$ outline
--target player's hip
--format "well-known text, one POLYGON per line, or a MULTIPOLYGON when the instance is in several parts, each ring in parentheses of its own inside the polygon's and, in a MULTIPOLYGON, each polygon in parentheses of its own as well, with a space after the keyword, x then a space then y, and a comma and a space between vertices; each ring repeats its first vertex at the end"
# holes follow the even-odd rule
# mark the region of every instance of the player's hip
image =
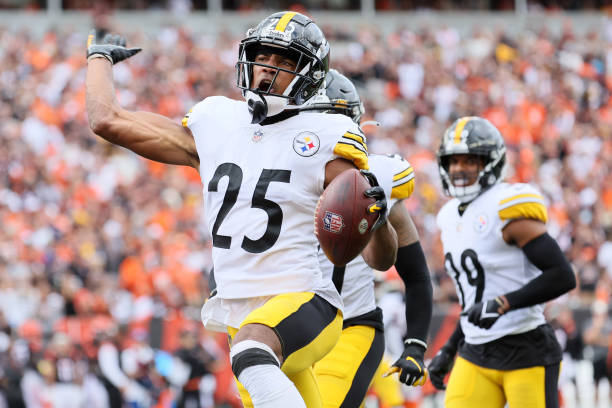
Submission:
POLYGON ((228 333, 232 339, 241 327, 250 324, 261 324, 272 328, 280 340, 284 362, 281 368, 287 374, 297 373, 309 367, 324 356, 334 347, 342 331, 342 311, 317 294, 310 292, 295 292, 273 296, 262 305, 249 313, 238 326, 228 327, 228 333))
POLYGON ((545 323, 531 330, 518 334, 505 336, 490 342, 482 344, 473 344, 466 341, 459 347, 459 355, 472 363, 489 369, 510 370, 536 366, 545 366, 560 363, 562 359, 562 351, 551 326, 545 323))
POLYGON ((471 362, 459 356, 455 361, 448 383, 445 398, 445 408, 468 408, 485 406, 492 408, 503 408, 507 405, 511 408, 528 407, 539 408, 555 408, 559 407, 557 386, 560 368, 560 363, 545 365, 537 365, 519 369, 501 370, 482 367, 471 362))

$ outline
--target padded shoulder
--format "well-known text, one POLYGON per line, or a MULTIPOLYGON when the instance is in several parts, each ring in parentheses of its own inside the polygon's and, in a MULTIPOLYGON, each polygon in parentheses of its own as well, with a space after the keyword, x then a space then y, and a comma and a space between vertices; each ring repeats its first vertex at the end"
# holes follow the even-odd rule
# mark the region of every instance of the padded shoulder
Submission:
POLYGON ((236 104, 241 102, 222 96, 212 96, 206 98, 195 105, 188 111, 182 120, 182 126, 190 128, 194 124, 207 117, 215 115, 221 111, 226 113, 232 110, 227 109, 228 105, 236 104))
POLYGON ((541 221, 546 223, 548 218, 545 200, 541 193, 534 187, 528 184, 519 183, 513 184, 504 184, 500 186, 497 196, 498 215, 502 221, 507 222, 516 219, 532 219, 541 221))

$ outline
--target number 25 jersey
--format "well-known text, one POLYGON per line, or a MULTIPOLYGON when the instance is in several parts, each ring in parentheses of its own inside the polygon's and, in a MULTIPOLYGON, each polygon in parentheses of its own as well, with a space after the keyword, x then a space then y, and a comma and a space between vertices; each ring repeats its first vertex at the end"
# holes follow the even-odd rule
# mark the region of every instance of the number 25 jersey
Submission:
POLYGON ((218 297, 225 299, 250 298, 292 292, 314 291, 336 306, 342 306, 331 280, 323 278, 317 259, 317 240, 314 234, 314 209, 323 190, 326 163, 339 157, 351 160, 358 168, 368 168, 368 163, 365 139, 357 126, 348 117, 318 113, 299 114, 265 126, 253 124, 245 102, 217 96, 207 98, 196 105, 183 121, 193 134, 200 160, 200 174, 203 184, 205 215, 212 235, 213 247, 212 253, 218 297))
MULTIPOLYGON (((530 262, 519 247, 507 244, 502 238, 502 230, 510 221, 518 219, 535 219, 543 222, 547 222, 547 213, 543 198, 537 190, 528 184, 518 184, 498 183, 482 193, 469 204, 461 216, 458 211, 459 203, 458 199, 453 199, 444 205, 438 214, 437 221, 445 254, 445 268, 455 284, 459 301, 464 311, 474 304, 520 288, 539 275, 541 271, 530 262)), ((461 325, 467 343, 478 344, 489 342, 508 335, 522 333, 533 329, 545 322, 542 305, 513 310, 501 316, 497 322, 489 329, 482 329, 468 322, 466 315, 461 317, 461 325)))

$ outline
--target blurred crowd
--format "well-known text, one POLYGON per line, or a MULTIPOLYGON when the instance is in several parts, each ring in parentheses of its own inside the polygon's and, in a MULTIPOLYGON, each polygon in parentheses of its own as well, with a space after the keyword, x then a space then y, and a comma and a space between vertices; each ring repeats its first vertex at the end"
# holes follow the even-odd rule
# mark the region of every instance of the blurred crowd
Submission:
MULTIPOLYGON (((90 132, 85 111, 85 33, 50 29, 42 38, 33 38, 27 28, 15 33, 0 28, 0 229, 0 407, 87 407, 204 406, 237 406, 224 335, 204 331, 199 322, 199 310, 207 296, 211 241, 202 218, 201 179, 193 169, 156 164, 107 143, 90 132)), ((400 153, 416 167, 416 192, 406 203, 417 225, 433 278, 436 311, 456 302, 454 285, 446 274, 434 215, 447 198, 442 194, 435 155, 443 130, 459 116, 482 115, 499 127, 508 145, 507 180, 534 183, 548 199, 549 227, 575 268, 580 287, 547 308, 571 360, 592 359, 599 378, 609 378, 611 365, 609 309, 612 271, 612 28, 579 36, 568 23, 559 36, 544 30, 525 30, 518 36, 476 28, 465 37, 452 27, 402 27, 386 35, 373 24, 350 28, 323 26, 332 47, 332 66, 355 81, 367 109, 363 121, 374 120, 381 125, 364 124, 371 153, 400 153)), ((150 36, 127 27, 109 27, 128 35, 128 43, 142 47, 144 52, 113 69, 119 102, 127 108, 153 111, 179 120, 196 103, 210 94, 241 98, 235 83, 238 38, 220 30, 216 37, 192 34, 188 27, 167 27, 150 36)), ((391 270, 383 275, 383 290, 392 290, 398 279, 391 270)))

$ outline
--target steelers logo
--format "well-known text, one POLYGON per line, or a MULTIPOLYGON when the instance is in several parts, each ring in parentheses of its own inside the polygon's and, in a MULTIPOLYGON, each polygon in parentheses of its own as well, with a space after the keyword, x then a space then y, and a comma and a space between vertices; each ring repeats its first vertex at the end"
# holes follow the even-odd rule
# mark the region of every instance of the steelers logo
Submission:
POLYGON ((299 155, 304 157, 308 157, 312 156, 318 152, 320 145, 320 141, 317 135, 312 132, 306 131, 298 134, 293 140, 293 148, 295 152, 299 155))
POLYGON ((475 217, 473 225, 476 232, 480 233, 484 232, 487 228, 488 224, 488 218, 486 214, 482 214, 476 217, 475 217))

